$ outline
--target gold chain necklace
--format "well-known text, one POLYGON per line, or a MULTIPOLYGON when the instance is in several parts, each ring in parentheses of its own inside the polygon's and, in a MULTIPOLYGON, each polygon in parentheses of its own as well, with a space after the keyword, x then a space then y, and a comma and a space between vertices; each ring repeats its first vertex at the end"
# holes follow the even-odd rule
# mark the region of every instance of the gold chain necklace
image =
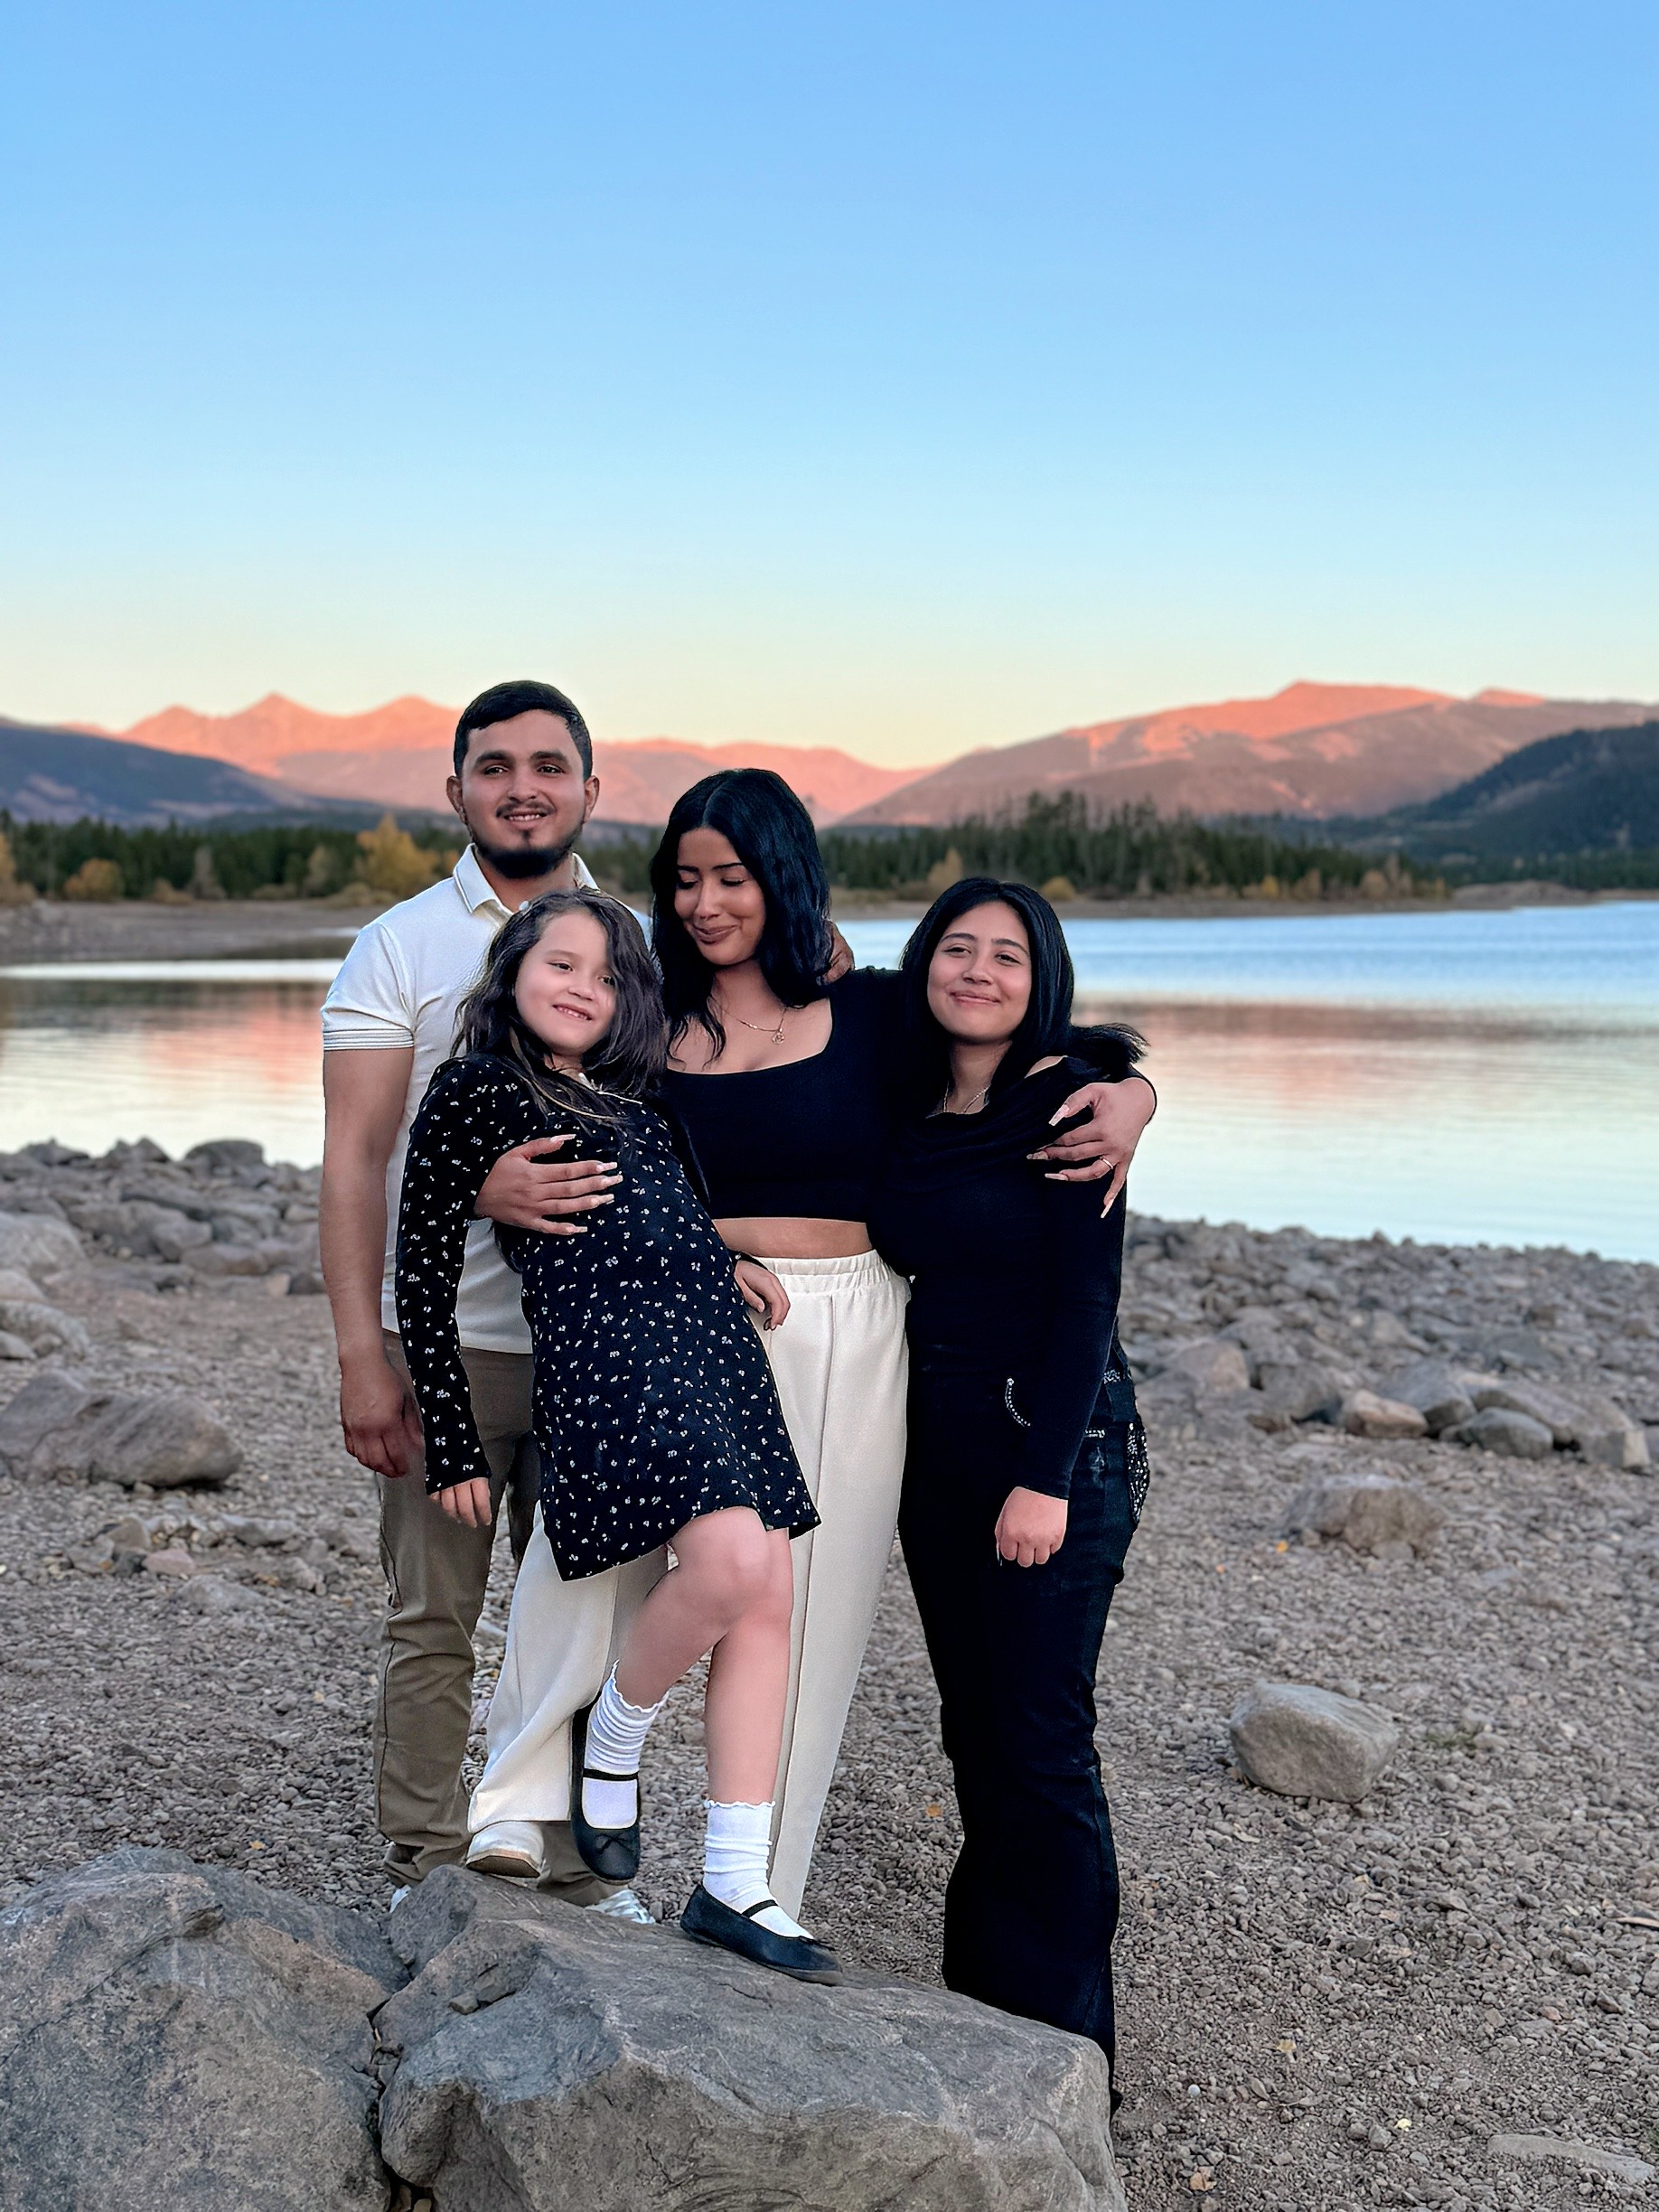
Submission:
POLYGON ((964 1106, 953 1110, 949 1103, 950 1092, 934 1111, 935 1116, 947 1115, 965 1116, 972 1114, 988 1098, 990 1086, 989 1083, 979 1092, 972 1096, 964 1106))
POLYGON ((731 1014, 729 1017, 755 1032, 768 1037, 773 1044, 781 1044, 783 1039, 784 1027, 788 1014, 792 1009, 785 1006, 781 1006, 779 1017, 775 1027, 752 1023, 743 1017, 731 1014))

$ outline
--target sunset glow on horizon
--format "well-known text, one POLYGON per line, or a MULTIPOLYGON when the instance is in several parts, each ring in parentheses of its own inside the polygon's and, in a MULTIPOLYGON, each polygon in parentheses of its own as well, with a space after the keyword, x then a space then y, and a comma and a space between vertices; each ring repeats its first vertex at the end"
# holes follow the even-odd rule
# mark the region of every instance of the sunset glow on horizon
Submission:
POLYGON ((122 11, 102 0, 16 20, 0 116, 9 221, 0 249, 13 342, 0 365, 6 527, 0 547, 0 716, 125 728, 173 705, 230 714, 274 691, 330 713, 361 713, 407 694, 456 703, 502 674, 537 672, 569 689, 606 737, 830 746, 895 767, 1182 702, 1270 696, 1295 680, 1591 698, 1659 698, 1655 471, 1654 14, 1634 5, 1317 9, 889 7, 395 10, 384 5, 122 11))

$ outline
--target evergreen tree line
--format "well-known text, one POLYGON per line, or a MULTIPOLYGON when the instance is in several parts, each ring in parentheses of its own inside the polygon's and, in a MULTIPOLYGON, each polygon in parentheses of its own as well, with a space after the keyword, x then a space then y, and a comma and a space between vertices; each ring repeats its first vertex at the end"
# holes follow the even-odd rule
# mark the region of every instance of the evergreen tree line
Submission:
MULTIPOLYGON (((881 832, 829 829, 820 839, 830 882, 839 891, 922 899, 969 873, 1030 882, 1055 899, 1187 894, 1329 901, 1445 895, 1447 878, 1494 880, 1525 873, 1584 889, 1659 888, 1659 851, 1623 849, 1439 870, 1392 853, 1382 858, 1336 844, 1309 841, 1300 826, 1204 822, 1186 813, 1165 819, 1148 801, 1096 814, 1078 793, 1031 797, 1022 814, 881 832)), ((295 824, 212 829, 183 825, 132 830, 89 819, 69 824, 17 821, 0 809, 0 904, 38 896, 89 899, 404 898, 440 878, 459 857, 456 832, 444 823, 403 830, 389 813, 374 830, 295 824)), ((586 857, 605 886, 637 899, 646 892, 653 839, 592 842, 586 857)))
POLYGON ((13 903, 36 895, 86 900, 150 897, 170 903, 193 899, 283 897, 408 896, 446 874, 460 851, 455 833, 440 824, 403 830, 389 813, 372 831, 302 824, 213 830, 188 825, 132 829, 89 819, 68 824, 17 820, 0 810, 0 897, 13 903))
MULTIPOLYGON (((1392 856, 1382 861, 1336 845, 1310 843, 1250 823, 1210 825, 1186 814, 1164 819, 1148 801, 1096 815, 1077 793, 1032 796, 1020 817, 975 818, 944 828, 919 827, 880 832, 830 829, 820 836, 827 869, 836 889, 915 898, 930 896, 966 874, 1030 883, 1055 899, 1081 896, 1119 897, 1173 894, 1331 899, 1444 895, 1444 882, 1392 856)), ((647 887, 650 845, 605 845, 590 856, 596 873, 617 888, 636 895, 647 887)))

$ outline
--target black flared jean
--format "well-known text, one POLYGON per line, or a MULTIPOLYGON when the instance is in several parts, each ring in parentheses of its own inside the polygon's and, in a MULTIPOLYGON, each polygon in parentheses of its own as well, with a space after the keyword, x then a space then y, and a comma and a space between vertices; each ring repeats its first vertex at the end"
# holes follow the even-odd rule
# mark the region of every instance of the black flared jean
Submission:
POLYGON ((951 1765, 964 1840, 946 1892, 942 1971, 948 1987, 1006 2010, 1092 2038, 1112 2060, 1115 2040, 1111 1951, 1120 1907, 1118 1868, 1096 1744, 1095 1675, 1111 1595, 1120 1579, 1136 1518, 1128 1465, 1129 1425, 1107 1391, 1073 1471, 1064 1543, 1045 1566, 1024 1569, 997 1559, 993 1529, 1017 1474, 1021 1434, 1018 1385, 918 1351, 913 1354, 909 1448, 898 1525, 940 1693, 942 1740, 951 1765))

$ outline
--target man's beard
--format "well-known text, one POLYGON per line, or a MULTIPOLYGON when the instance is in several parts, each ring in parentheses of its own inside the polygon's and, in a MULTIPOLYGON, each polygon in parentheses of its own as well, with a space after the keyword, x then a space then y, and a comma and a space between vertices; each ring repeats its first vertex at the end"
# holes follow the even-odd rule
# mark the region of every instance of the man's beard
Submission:
POLYGON ((564 864, 579 839, 581 824, 561 843, 547 847, 495 846, 478 827, 469 821, 467 825, 473 842, 483 860, 501 876, 511 880, 527 880, 550 875, 564 864))

